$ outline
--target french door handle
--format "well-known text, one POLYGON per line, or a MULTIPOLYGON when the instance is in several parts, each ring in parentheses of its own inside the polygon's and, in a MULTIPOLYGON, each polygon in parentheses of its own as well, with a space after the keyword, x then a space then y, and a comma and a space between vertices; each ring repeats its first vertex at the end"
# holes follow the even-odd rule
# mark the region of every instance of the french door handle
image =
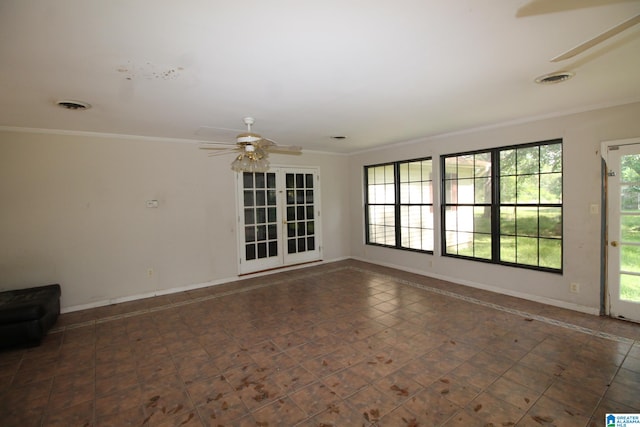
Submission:
POLYGON ((618 246, 618 242, 616 241, 611 241, 611 245, 612 247, 616 247, 618 246))

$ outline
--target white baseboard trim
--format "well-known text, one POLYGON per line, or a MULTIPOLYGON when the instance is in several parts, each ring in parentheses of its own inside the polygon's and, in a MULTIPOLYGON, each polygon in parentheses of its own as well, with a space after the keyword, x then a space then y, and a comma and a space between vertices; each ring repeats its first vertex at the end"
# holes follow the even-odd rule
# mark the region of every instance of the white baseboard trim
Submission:
POLYGON ((456 278, 433 273, 427 271, 410 268, 403 266, 390 263, 380 262, 370 260, 358 257, 352 257, 352 259, 368 263, 391 268, 423 276, 451 282, 457 284, 515 297, 556 307, 572 310, 578 312, 594 315, 600 315, 599 308, 584 306, 578 304, 511 290, 506 289, 478 282, 463 280, 456 278))
POLYGON ((340 257, 338 258, 285 267, 277 269, 239 276, 235 276, 165 289, 161 289, 150 292, 138 294, 61 308, 61 313, 67 313, 138 300, 157 296, 161 296, 220 285, 236 281, 241 281, 314 266, 352 259, 359 261, 391 268, 462 285, 519 298, 548 305, 593 315, 599 315, 599 309, 568 302, 510 290, 478 282, 463 280, 422 270, 415 269, 391 263, 373 261, 368 259, 357 257, 340 257))
POLYGON ((102 300, 89 303, 61 308, 61 313, 67 313, 106 306, 122 303, 134 301, 142 299, 188 291, 211 286, 215 286, 237 280, 242 280, 242 278, 226 278, 213 281, 187 285, 183 286, 166 289, 156 290, 150 292, 115 298, 106 300, 102 300))
POLYGON ((307 267, 351 259, 348 257, 341 257, 329 260, 321 260, 298 265, 288 266, 272 270, 235 276, 214 280, 207 282, 192 284, 165 289, 154 290, 154 291, 115 298, 106 300, 102 300, 89 303, 65 307, 61 307, 61 314, 106 306, 120 303, 129 302, 152 297, 173 294, 208 287, 215 286, 237 281, 241 281, 263 276, 290 271, 296 270, 307 267))

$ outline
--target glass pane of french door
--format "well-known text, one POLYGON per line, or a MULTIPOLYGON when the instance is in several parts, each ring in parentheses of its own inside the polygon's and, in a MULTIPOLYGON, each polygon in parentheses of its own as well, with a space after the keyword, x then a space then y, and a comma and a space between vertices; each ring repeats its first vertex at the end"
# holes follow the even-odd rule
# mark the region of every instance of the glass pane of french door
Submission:
POLYGON ((318 192, 317 171, 300 169, 285 171, 285 199, 286 219, 285 217, 286 237, 285 252, 284 256, 286 264, 290 264, 320 259, 320 252, 317 238, 318 234, 319 206, 317 198, 318 192))
POLYGON ((278 248, 277 243, 278 237, 277 226, 276 193, 276 182, 275 173, 243 173, 244 222, 245 242, 245 260, 251 260, 268 258, 278 256, 278 248))
POLYGON ((608 199, 608 282, 610 315, 640 322, 640 144, 629 144, 609 149, 608 160, 609 175, 607 181, 608 199))
POLYGON ((315 249, 314 214, 314 183, 313 174, 309 173, 286 173, 286 202, 287 216, 286 220, 287 230, 287 254, 293 254, 315 249))

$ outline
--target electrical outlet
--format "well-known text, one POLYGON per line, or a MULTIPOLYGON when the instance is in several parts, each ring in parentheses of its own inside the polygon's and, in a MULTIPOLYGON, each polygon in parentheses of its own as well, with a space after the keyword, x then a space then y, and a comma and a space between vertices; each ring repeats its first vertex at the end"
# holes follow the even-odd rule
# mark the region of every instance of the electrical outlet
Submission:
POLYGON ((153 277, 154 273, 154 270, 152 268, 148 268, 147 270, 147 274, 149 278, 153 277))
POLYGON ((570 283, 570 292, 573 293, 579 293, 580 291, 580 285, 577 283, 570 283))

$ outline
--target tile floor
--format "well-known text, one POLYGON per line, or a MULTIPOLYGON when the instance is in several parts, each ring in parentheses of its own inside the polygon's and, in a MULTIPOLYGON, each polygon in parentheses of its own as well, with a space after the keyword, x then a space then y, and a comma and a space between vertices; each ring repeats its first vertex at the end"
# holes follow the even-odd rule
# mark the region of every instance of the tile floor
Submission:
POLYGON ((356 261, 343 261, 202 289, 62 315, 40 347, 0 352, 0 424, 4 426, 253 426, 564 426, 604 426, 605 412, 640 413, 640 325, 568 311, 356 261))

